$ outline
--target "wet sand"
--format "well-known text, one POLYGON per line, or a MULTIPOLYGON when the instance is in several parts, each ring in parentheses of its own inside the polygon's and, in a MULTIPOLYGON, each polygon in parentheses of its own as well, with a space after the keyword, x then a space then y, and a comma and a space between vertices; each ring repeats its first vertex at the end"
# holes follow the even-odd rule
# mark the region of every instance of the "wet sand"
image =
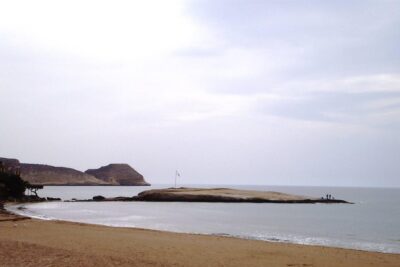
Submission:
POLYGON ((353 267, 400 266, 400 254, 389 254, 333 248, 267 242, 224 237, 188 234, 181 234, 130 228, 117 228, 60 221, 47 221, 25 218, 0 212, 0 266, 97 266, 243 266, 287 266, 298 267, 325 266, 329 267, 346 266, 353 267))

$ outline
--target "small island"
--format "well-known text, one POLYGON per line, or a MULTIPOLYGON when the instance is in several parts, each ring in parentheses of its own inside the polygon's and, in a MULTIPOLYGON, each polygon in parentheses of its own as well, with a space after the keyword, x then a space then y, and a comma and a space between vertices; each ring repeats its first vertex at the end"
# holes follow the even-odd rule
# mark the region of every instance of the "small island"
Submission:
POLYGON ((182 187, 180 188, 156 189, 144 191, 132 198, 137 201, 153 201, 186 202, 238 202, 261 203, 337 203, 351 203, 344 200, 329 198, 315 198, 270 191, 264 191, 244 190, 225 188, 188 188, 182 187))
POLYGON ((104 201, 137 201, 160 202, 213 202, 236 203, 246 202, 249 203, 279 203, 296 204, 333 203, 343 203, 352 204, 352 203, 344 200, 331 198, 317 198, 290 194, 278 192, 267 191, 244 190, 225 188, 188 188, 183 187, 179 188, 172 188, 147 190, 140 193, 136 196, 130 197, 119 197, 107 198, 100 195, 95 196, 91 199, 83 200, 73 200, 76 201, 95 201, 99 202, 104 201))

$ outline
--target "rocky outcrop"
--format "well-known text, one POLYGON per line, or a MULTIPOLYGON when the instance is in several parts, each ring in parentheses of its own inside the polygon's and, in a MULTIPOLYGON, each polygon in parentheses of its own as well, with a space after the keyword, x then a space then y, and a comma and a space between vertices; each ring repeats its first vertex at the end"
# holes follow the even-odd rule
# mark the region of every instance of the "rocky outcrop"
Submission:
POLYGON ((4 158, 0 157, 0 161, 2 166, 0 166, 1 167, 5 169, 2 171, 9 172, 15 173, 18 169, 20 165, 20 163, 18 159, 16 159, 4 158))
POLYGON ((133 200, 138 201, 151 201, 184 202, 240 202, 263 203, 307 203, 311 204, 316 203, 350 203, 346 201, 337 199, 325 199, 308 197, 288 194, 277 192, 242 190, 223 188, 213 188, 209 189, 199 188, 170 188, 168 189, 156 189, 144 191, 138 194, 133 200))
POLYGON ((143 176, 130 166, 127 164, 110 164, 97 169, 89 169, 84 173, 92 175, 96 178, 108 183, 115 185, 137 185, 146 186, 150 184, 145 181, 143 176))
POLYGON ((108 198, 100 195, 95 196, 90 199, 72 199, 71 202, 97 202, 120 201, 138 201, 161 202, 216 202, 237 203, 241 203, 245 202, 250 203, 271 203, 294 204, 310 204, 321 203, 332 204, 336 203, 353 204, 353 203, 338 199, 327 199, 310 197, 288 194, 279 192, 265 191, 243 190, 224 188, 185 188, 171 188, 147 190, 140 193, 136 196, 129 197, 125 196, 113 197, 108 198))
POLYGON ((129 185, 133 186, 140 185, 149 185, 144 179, 142 175, 126 164, 113 164, 93 170, 89 170, 85 173, 71 168, 50 166, 51 165, 34 164, 20 163, 18 159, 0 158, 4 171, 9 172, 20 172, 21 178, 26 181, 32 184, 43 185, 129 185))

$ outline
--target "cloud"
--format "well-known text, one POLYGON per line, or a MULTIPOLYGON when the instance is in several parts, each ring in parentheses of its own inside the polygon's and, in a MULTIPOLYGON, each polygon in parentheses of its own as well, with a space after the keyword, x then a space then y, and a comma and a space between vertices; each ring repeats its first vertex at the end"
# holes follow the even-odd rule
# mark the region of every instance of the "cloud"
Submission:
POLYGON ((399 65, 397 59, 399 55, 398 44, 400 40, 399 32, 395 30, 400 22, 400 8, 396 2, 387 1, 383 2, 369 1, 338 1, 327 3, 316 1, 253 1, 249 3, 245 1, 198 1, 188 9, 195 21, 207 25, 211 35, 216 39, 215 43, 233 50, 243 50, 249 53, 254 52, 254 57, 258 58, 254 70, 258 72, 257 65, 260 61, 268 65, 274 65, 273 72, 265 71, 263 76, 272 76, 280 81, 287 80, 337 79, 348 76, 371 75, 382 73, 399 73, 399 65))
POLYGON ((28 44, 39 49, 45 49, 55 54, 64 54, 88 58, 92 60, 139 60, 160 55, 187 43, 191 38, 195 27, 182 13, 182 1, 171 1, 167 3, 160 1, 149 1, 143 2, 121 1, 114 3, 107 1, 93 1, 89 0, 81 1, 58 2, 41 0, 34 3, 30 1, 20 0, 11 2, 2 3, 0 14, 0 31, 7 33, 12 37, 14 42, 21 45, 28 44))
POLYGON ((178 167, 186 173, 188 182, 281 184, 398 185, 400 82, 398 55, 400 11, 396 1, 342 1, 329 2, 311 1, 148 1, 144 2, 72 1, 65 3, 50 1, 14 1, 0 4, 0 120, 2 124, 0 151, 21 160, 69 166, 84 169, 112 162, 127 162, 142 170, 151 181, 167 183, 167 176, 178 167), (387 175, 383 178, 378 174, 384 167, 387 175))

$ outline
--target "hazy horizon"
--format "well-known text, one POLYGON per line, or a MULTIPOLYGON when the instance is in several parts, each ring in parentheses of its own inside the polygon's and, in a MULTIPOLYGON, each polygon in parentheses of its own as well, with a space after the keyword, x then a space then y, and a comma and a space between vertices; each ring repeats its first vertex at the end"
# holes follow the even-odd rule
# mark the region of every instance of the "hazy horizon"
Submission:
POLYGON ((142 174, 151 184, 171 183, 176 169, 182 174, 181 182, 187 184, 228 184, 393 187, 400 186, 400 1, 201 1, 197 0, 181 1, 70 1, 66 2, 17 0, 0 3, 0 157, 16 158, 25 163, 37 163, 69 167, 83 171, 113 163, 128 163, 142 174))

